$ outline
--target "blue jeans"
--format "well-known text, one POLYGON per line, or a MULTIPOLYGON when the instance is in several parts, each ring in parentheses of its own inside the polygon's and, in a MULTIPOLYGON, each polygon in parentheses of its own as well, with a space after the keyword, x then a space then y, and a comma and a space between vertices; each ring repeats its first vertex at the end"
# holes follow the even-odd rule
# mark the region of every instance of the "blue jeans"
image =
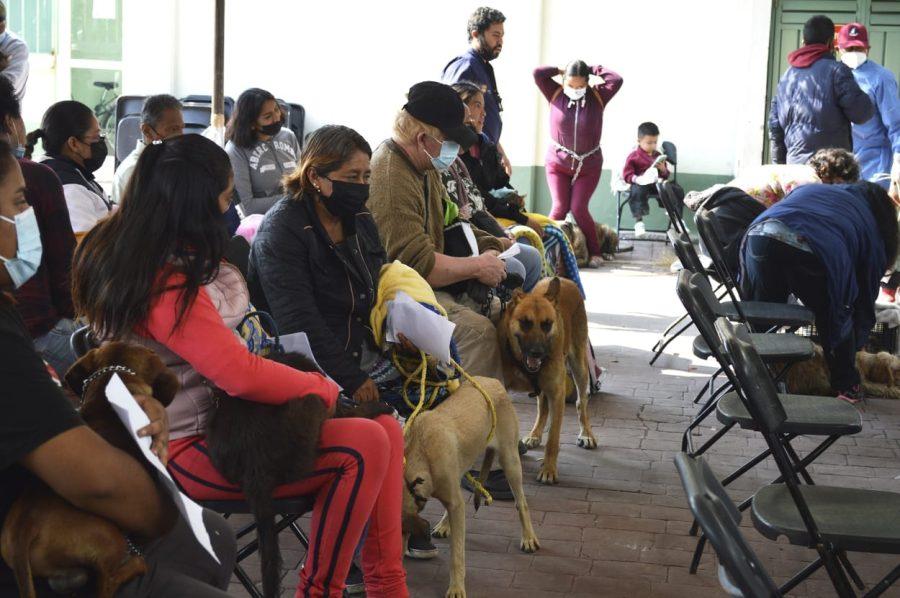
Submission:
POLYGON ((543 260, 539 250, 532 246, 524 242, 520 241, 519 246, 520 251, 515 257, 507 259, 507 272, 514 272, 520 274, 524 281, 523 290, 527 292, 531 290, 542 277, 543 260))
POLYGON ((34 346, 44 359, 56 372, 61 379, 78 358, 71 347, 70 340, 72 334, 76 329, 76 325, 71 319, 63 318, 45 335, 34 340, 34 346))

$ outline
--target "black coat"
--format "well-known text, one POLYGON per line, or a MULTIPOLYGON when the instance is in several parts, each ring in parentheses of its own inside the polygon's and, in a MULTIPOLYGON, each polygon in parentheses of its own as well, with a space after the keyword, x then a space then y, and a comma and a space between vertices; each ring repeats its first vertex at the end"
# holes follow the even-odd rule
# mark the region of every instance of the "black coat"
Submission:
POLYGON ((267 214, 252 244, 248 278, 253 301, 257 308, 267 311, 274 317, 280 334, 306 332, 319 365, 349 393, 353 393, 369 376, 359 368, 362 346, 375 344, 369 324, 370 311, 376 300, 379 273, 387 258, 372 216, 367 210, 344 222, 345 237, 343 253, 334 245, 322 225, 309 198, 294 199, 282 198, 267 214))
POLYGON ((460 157, 466 166, 473 181, 483 197, 486 209, 496 218, 504 218, 513 220, 519 224, 527 224, 528 218, 516 204, 508 200, 498 199, 491 195, 490 191, 511 186, 509 177, 504 170, 498 148, 482 134, 480 138, 480 158, 476 158, 468 152, 464 152, 460 157))

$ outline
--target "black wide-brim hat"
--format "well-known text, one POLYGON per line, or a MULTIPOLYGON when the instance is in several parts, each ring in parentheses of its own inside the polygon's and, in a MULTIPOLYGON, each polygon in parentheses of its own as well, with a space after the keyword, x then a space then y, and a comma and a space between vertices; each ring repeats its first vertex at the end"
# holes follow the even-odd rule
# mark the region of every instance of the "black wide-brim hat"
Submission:
POLYGON ((465 106, 456 91, 446 84, 433 81, 426 81, 415 84, 411 87, 407 95, 407 102, 403 107, 410 115, 423 122, 439 129, 446 138, 456 142, 464 149, 471 147, 478 139, 478 135, 465 125, 465 106))

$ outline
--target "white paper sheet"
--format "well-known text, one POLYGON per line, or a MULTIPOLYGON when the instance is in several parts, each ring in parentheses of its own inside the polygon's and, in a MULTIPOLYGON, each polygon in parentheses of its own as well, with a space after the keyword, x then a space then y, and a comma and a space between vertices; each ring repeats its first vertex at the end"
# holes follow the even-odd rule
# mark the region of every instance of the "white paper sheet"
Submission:
POLYGON ((470 247, 472 256, 478 256, 479 254, 477 243, 474 233, 471 226, 468 222, 462 222, 461 225, 465 237, 470 247))
POLYGON ((450 341, 456 325, 441 315, 430 310, 417 302, 404 292, 400 291, 396 294, 395 299, 389 302, 386 323, 386 339, 390 342, 399 342, 398 338, 401 333, 413 344, 427 354, 435 357, 445 364, 449 364, 451 358, 450 351, 450 341))
POLYGON ((514 257, 520 253, 520 247, 518 242, 514 242, 510 247, 499 255, 499 259, 504 260, 508 258, 514 257))
POLYGON ((212 547, 209 535, 203 521, 203 509, 181 492, 163 465, 150 449, 151 441, 150 437, 137 437, 137 431, 150 423, 149 419, 125 386, 118 374, 114 374, 106 387, 106 396, 115 411, 140 448, 146 459, 158 470, 158 474, 163 486, 171 495, 176 506, 190 526, 195 536, 202 547, 206 549, 216 562, 220 562, 212 547))
MULTIPOLYGON (((286 353, 297 353, 303 355, 312 361, 320 371, 324 372, 324 370, 316 360, 309 341, 308 336, 305 332, 299 332, 281 336, 280 341, 286 353)), ((325 373, 326 377, 337 385, 342 390, 344 389, 325 373)))

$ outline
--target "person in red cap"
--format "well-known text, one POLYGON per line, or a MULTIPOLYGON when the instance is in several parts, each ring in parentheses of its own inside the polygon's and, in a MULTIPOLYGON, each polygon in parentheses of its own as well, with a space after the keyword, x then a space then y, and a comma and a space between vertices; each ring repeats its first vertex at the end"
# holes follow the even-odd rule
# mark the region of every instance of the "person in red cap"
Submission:
POLYGON ((892 180, 900 180, 900 101, 897 78, 892 71, 872 61, 868 56, 870 46, 866 27, 856 21, 842 26, 838 36, 838 45, 841 52, 841 61, 852 69, 854 78, 862 90, 867 93, 875 108, 875 116, 862 124, 854 124, 852 128, 853 148, 861 167, 861 178, 869 180, 878 174, 890 172, 892 180))
POLYGON ((834 24, 826 15, 815 15, 806 22, 803 29, 803 46, 787 56, 790 66, 781 78, 772 101, 769 119, 772 163, 805 164, 817 150, 832 147, 851 150, 851 123, 861 124, 870 119, 874 113, 872 102, 855 81, 849 68, 833 58, 834 24))

